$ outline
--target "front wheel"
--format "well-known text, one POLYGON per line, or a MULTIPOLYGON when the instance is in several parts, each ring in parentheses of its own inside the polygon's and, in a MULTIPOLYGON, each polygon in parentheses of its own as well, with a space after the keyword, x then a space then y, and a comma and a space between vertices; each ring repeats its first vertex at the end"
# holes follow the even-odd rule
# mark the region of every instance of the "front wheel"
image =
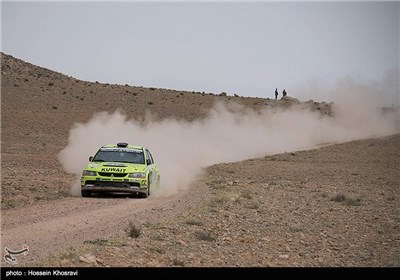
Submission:
POLYGON ((140 193, 140 197, 143 198, 148 198, 146 197, 150 196, 150 182, 148 179, 148 183, 147 192, 145 193, 140 193))
POLYGON ((82 197, 90 197, 91 195, 90 191, 85 190, 81 190, 81 193, 82 197))

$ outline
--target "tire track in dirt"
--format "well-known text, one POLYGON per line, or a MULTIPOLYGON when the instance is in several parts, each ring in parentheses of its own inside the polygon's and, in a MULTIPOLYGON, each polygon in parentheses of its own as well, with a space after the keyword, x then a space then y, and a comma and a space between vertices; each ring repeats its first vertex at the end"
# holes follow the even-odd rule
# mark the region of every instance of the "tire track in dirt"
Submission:
MULTIPOLYGON (((1 244, 2 248, 7 247, 12 250, 18 250, 25 244, 29 246, 29 253, 25 256, 19 256, 18 266, 30 266, 47 257, 80 245, 86 240, 100 239, 123 234, 130 222, 137 225, 146 222, 154 222, 172 217, 199 203, 207 194, 204 184, 198 182, 193 184, 190 190, 182 191, 177 194, 166 197, 151 197, 147 199, 125 198, 69 198, 58 201, 49 202, 24 208, 2 211, 2 221, 1 244)), ((11 266, 6 262, 2 257, 2 266, 11 266)))

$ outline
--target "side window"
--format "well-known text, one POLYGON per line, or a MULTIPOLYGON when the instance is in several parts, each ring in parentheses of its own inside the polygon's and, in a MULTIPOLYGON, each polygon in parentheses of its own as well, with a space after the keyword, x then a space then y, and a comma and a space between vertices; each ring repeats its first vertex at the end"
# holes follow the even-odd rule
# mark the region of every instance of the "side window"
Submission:
POLYGON ((146 150, 147 158, 150 159, 151 164, 155 163, 154 162, 154 161, 149 150, 146 150))
POLYGON ((146 150, 146 155, 148 160, 150 160, 150 164, 153 164, 154 163, 153 158, 151 155, 149 150, 146 150))

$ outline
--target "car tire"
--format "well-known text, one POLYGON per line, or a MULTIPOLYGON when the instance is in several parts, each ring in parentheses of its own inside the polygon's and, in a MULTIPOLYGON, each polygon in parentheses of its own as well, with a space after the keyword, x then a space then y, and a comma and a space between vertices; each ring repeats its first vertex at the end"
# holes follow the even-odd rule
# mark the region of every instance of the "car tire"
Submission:
POLYGON ((150 196, 150 182, 148 179, 148 183, 147 192, 145 193, 140 193, 140 197, 143 198, 148 198, 146 197, 150 196))
POLYGON ((140 195, 140 198, 147 198, 148 196, 148 191, 145 193, 142 192, 138 195, 140 195))
POLYGON ((85 190, 81 190, 81 193, 82 197, 90 197, 91 195, 91 193, 89 191, 85 190))

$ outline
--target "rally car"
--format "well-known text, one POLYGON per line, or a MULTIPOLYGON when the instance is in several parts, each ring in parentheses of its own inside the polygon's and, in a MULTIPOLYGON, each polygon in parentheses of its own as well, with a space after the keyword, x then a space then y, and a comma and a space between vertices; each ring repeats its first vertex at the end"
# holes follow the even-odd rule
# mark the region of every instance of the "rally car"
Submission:
POLYGON ((158 187, 160 182, 160 177, 158 169, 149 150, 146 147, 129 145, 122 142, 115 145, 105 145, 100 148, 94 156, 89 156, 89 162, 83 171, 81 179, 81 191, 82 197, 89 197, 93 193, 124 193, 137 194, 144 198, 149 196, 154 187, 158 187))

